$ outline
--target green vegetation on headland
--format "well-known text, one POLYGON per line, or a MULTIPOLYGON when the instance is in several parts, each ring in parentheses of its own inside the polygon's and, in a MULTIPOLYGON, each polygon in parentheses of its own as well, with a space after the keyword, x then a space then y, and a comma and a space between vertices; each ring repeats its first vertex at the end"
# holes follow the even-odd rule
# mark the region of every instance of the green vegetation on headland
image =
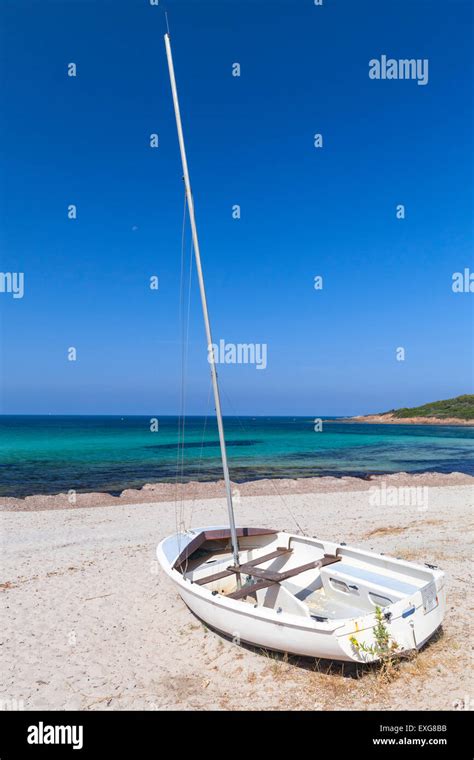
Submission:
POLYGON ((465 394, 451 399, 432 402, 418 407, 408 408, 403 408, 382 413, 382 415, 387 414, 399 419, 421 417, 441 419, 450 418, 464 420, 474 420, 474 394, 465 394))

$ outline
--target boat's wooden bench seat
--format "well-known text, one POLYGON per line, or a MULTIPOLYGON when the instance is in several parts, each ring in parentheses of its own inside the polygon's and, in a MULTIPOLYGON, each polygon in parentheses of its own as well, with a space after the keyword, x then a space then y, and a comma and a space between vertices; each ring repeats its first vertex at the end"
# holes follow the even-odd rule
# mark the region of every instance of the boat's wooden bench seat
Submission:
POLYGON ((258 572, 265 572, 270 573, 271 571, 264 571, 260 568, 257 567, 258 565, 288 554, 292 554, 292 550, 285 547, 277 547, 277 549, 272 552, 249 561, 242 565, 238 569, 233 566, 230 566, 224 570, 202 578, 199 578, 193 582, 197 585, 205 585, 232 575, 236 572, 250 574, 254 575, 258 572))
POLYGON ((277 571, 257 566, 272 560, 292 553, 292 549, 284 547, 278 547, 274 551, 244 563, 239 566, 229 566, 224 570, 198 579, 193 582, 197 585, 205 585, 233 575, 249 575, 257 580, 227 595, 228 598, 241 599, 258 591, 310 570, 323 567, 341 561, 339 556, 325 554, 323 558, 283 571, 277 571))
POLYGON ((325 554, 323 558, 305 564, 282 572, 277 572, 253 567, 249 567, 250 562, 240 566, 240 568, 232 567, 227 568, 238 575, 243 573, 260 578, 260 580, 244 586, 236 591, 226 595, 229 599, 241 599, 258 591, 297 575, 301 574, 311 569, 321 568, 327 565, 339 562, 341 558, 337 556, 325 554))

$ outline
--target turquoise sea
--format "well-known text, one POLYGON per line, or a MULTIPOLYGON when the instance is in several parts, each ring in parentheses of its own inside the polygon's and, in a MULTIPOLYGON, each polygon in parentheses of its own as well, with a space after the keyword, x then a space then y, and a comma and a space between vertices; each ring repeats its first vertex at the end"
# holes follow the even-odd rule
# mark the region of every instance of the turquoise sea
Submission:
MULTIPOLYGON (((314 420, 309 417, 227 417, 225 423, 231 478, 238 482, 255 479, 268 478, 350 475, 360 477, 378 473, 436 471, 445 473, 455 471, 474 474, 474 428, 443 426, 383 425, 361 424, 336 420, 323 420, 323 432, 315 432, 314 420)), ((32 494, 52 494, 73 489, 83 492, 100 491, 117 494, 126 488, 138 488, 149 482, 175 481, 178 459, 178 417, 159 417, 157 433, 150 430, 150 417, 86 416, 0 416, 0 495, 21 497, 32 494)), ((202 417, 188 417, 185 424, 185 444, 179 456, 179 480, 215 480, 222 476, 216 422, 202 417)))

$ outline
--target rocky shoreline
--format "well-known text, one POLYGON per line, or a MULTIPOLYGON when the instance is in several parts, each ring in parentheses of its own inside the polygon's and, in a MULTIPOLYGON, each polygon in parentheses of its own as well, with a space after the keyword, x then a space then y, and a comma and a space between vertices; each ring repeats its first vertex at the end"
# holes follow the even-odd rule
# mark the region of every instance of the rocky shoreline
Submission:
MULTIPOLYGON (((50 495, 32 495, 24 498, 0 497, 0 512, 31 512, 47 510, 73 510, 79 508, 92 508, 104 506, 113 506, 192 501, 203 499, 219 499, 224 497, 225 491, 223 480, 204 482, 193 481, 181 484, 163 482, 146 484, 140 489, 126 489, 118 496, 103 492, 77 493, 62 493, 50 495)), ((276 499, 292 494, 300 494, 368 491, 372 487, 385 483, 394 487, 453 486, 474 485, 474 477, 465 473, 457 472, 447 474, 434 472, 416 473, 399 472, 392 474, 375 474, 365 478, 345 476, 341 477, 313 477, 293 479, 265 479, 232 484, 233 499, 237 509, 243 497, 271 496, 276 499)))
POLYGON ((361 423, 392 424, 436 425, 461 426, 467 426, 474 427, 474 420, 465 420, 457 418, 418 417, 399 418, 391 414, 382 414, 378 415, 371 415, 357 416, 349 418, 344 421, 351 421, 361 423))

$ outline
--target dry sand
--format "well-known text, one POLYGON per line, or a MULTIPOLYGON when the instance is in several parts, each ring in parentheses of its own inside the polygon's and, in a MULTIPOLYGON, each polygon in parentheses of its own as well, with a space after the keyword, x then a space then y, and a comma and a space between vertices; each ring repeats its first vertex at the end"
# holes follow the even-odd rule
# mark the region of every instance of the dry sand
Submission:
MULTIPOLYGON (((273 483, 283 495, 248 495, 243 487, 236 506, 240 523, 296 531, 295 519, 305 533, 350 543, 410 559, 438 564, 447 572, 448 607, 442 634, 413 660, 404 662, 389 688, 374 671, 289 658, 238 646, 207 629, 187 609, 154 560, 156 543, 176 528, 176 505, 169 501, 133 504, 115 498, 114 506, 25 509, 9 506, 1 517, 3 528, 1 664, 0 698, 4 707, 18 706, 24 709, 341 709, 456 709, 472 702, 473 686, 470 669, 470 525, 474 478, 455 474, 384 478, 387 485, 427 485, 429 503, 419 506, 373 506, 373 482, 321 479, 310 488, 310 480, 273 483)), ((222 497, 183 502, 180 516, 194 526, 226 523, 225 503, 222 497)))

